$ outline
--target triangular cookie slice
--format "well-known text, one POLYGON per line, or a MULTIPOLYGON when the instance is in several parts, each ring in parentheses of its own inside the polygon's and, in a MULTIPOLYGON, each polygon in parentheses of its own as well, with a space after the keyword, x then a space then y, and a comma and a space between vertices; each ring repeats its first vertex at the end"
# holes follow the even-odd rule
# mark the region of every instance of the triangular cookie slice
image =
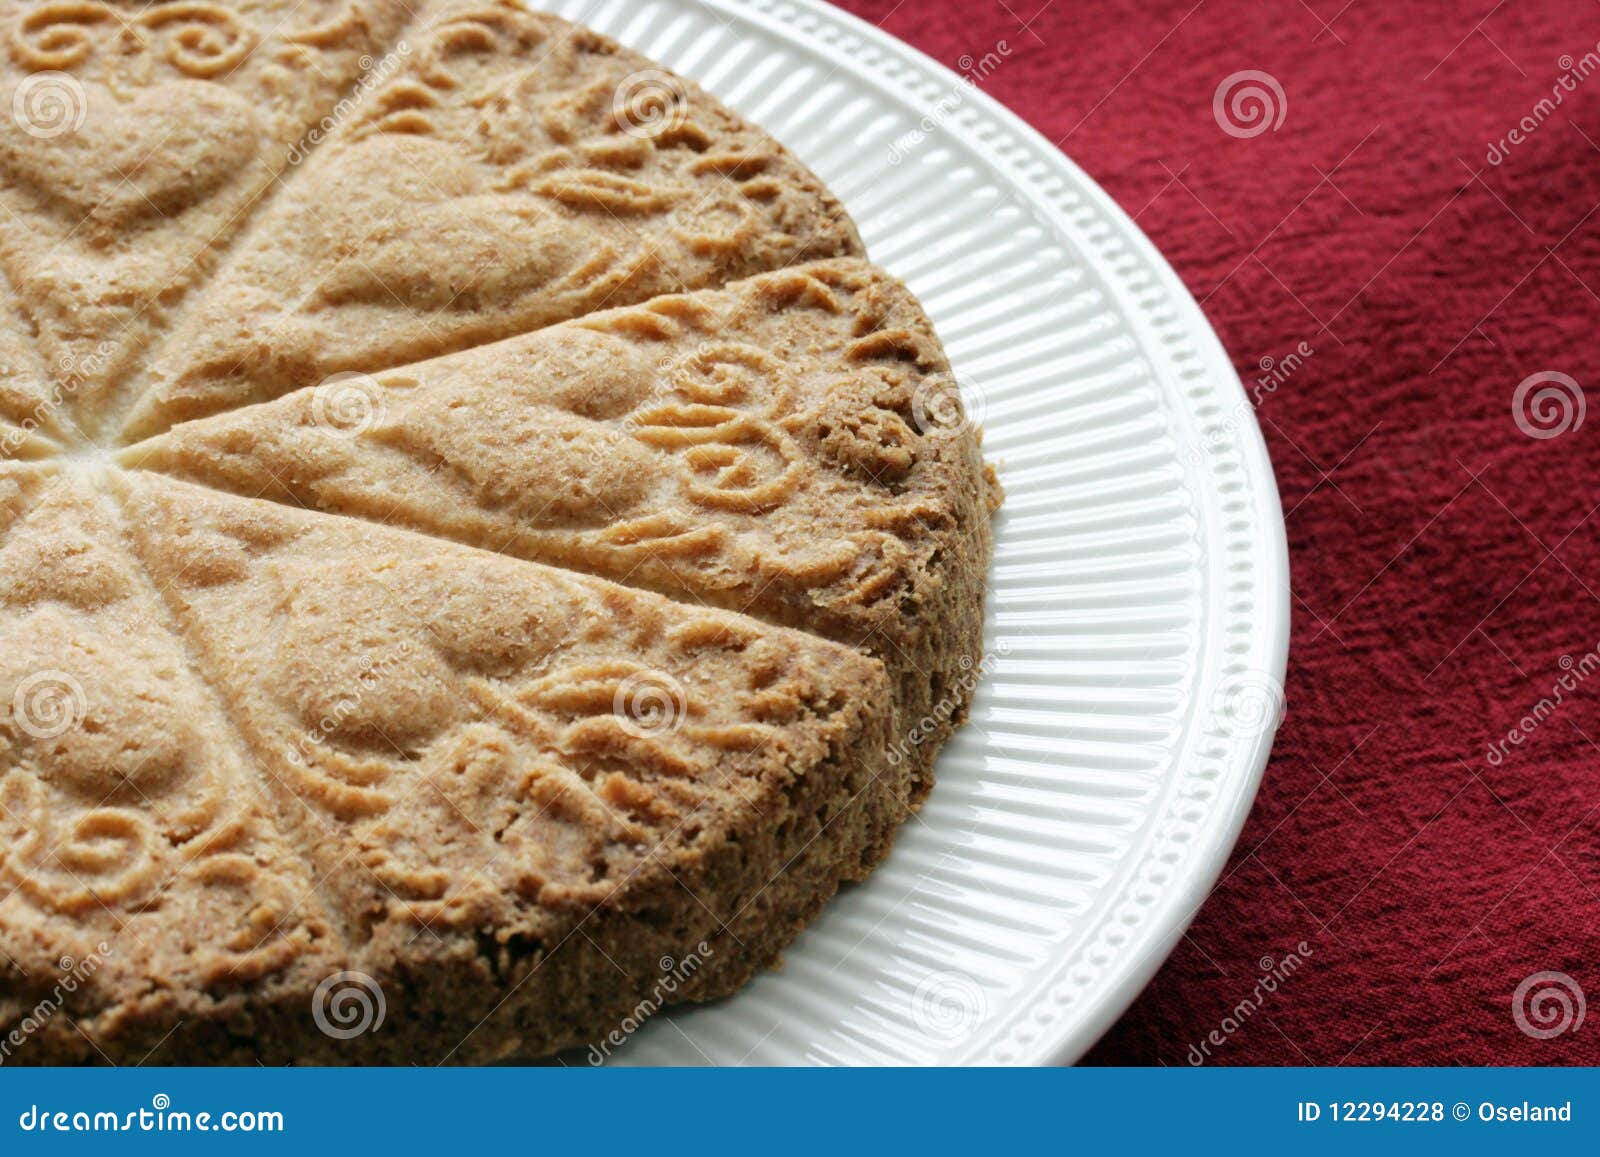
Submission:
POLYGON ((120 544, 114 513, 82 478, 65 474, 52 478, 15 469, 0 481, 0 820, 0 1035, 7 1063, 144 1060, 164 1042, 187 1041, 212 1050, 217 1061, 252 1059, 226 1032, 248 989, 263 1029, 279 1021, 311 1027, 310 1007, 297 998, 335 969, 339 942, 299 856, 284 844, 216 700, 196 679, 142 568, 120 544))
POLYGON ((459 1024, 464 1058, 476 1054, 469 1028, 494 1010, 536 1053, 573 1043, 637 1004, 660 974, 659 959, 698 951, 705 967, 679 995, 716 996, 763 966, 843 880, 858 878, 885 852, 907 803, 907 777, 885 761, 887 692, 882 667, 851 650, 802 634, 418 535, 242 499, 147 475, 127 477, 126 512, 145 558, 270 777, 279 802, 345 922, 358 932, 357 966, 385 983, 396 1034, 371 1045, 415 1061, 445 1058, 402 1051, 442 1040, 441 1022, 459 1024))
POLYGON ((428 4, 410 56, 393 76, 366 97, 329 139, 167 341, 144 383, 148 391, 131 419, 129 440, 209 412, 271 398, 342 371, 372 372, 493 340, 585 313, 817 258, 860 252, 854 228, 828 191, 778 143, 695 87, 597 34, 506 0, 450 0, 428 4))
POLYGON ((989 504, 996 500, 943 352, 918 304, 899 282, 864 262, 843 259, 756 277, 722 290, 661 298, 386 374, 335 380, 262 406, 187 424, 122 455, 125 461, 239 492, 409 526, 506 553, 585 570, 754 614, 867 648, 889 666, 906 726, 921 720, 915 763, 961 718, 980 663, 982 594, 990 547, 989 504))
POLYGON ((12 113, 0 120, 0 259, 31 313, 48 363, 58 368, 80 425, 95 429, 109 388, 129 367, 131 357, 160 331, 185 288, 211 268, 229 236, 247 219, 253 202, 311 147, 307 135, 399 32, 411 12, 405 0, 248 0, 238 3, 136 3, 131 0, 0 1, 0 106, 12 113))

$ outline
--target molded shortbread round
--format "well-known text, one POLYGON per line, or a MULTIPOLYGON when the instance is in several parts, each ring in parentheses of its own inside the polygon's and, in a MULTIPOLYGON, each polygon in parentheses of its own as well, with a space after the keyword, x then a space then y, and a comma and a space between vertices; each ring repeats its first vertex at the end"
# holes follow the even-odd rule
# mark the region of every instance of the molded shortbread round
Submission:
POLYGON ((933 754, 966 714, 997 493, 931 327, 905 287, 867 262, 838 202, 779 145, 695 88, 592 32, 500 0, 237 3, 0 2, 0 89, 16 115, 0 127, 0 204, 28 227, 0 233, 0 1014, 9 1061, 471 1061, 607 1041, 645 1003, 726 995, 768 964, 843 882, 866 876, 930 786, 933 754))

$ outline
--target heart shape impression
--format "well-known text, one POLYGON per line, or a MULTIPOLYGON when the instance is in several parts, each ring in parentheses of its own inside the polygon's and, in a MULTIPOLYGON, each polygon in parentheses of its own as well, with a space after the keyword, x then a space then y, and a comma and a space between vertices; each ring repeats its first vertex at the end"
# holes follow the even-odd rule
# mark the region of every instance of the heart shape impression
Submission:
POLYGON ((30 77, 0 96, 0 108, 10 105, 12 117, 0 117, 0 171, 13 183, 31 188, 75 223, 85 223, 91 237, 103 240, 109 231, 181 212, 207 197, 257 157, 263 143, 256 115, 242 99, 218 85, 197 81, 174 81, 144 89, 126 100, 99 84, 81 84, 62 74, 50 93, 23 88, 38 78, 30 77))

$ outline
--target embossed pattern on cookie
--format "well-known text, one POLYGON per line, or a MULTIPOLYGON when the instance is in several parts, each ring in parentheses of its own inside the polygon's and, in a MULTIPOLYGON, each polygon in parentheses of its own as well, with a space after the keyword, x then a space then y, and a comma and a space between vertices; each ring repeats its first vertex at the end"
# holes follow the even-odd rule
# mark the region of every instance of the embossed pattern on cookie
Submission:
MULTIPOLYGON (((818 837, 831 812, 853 810, 885 839, 907 805, 908 780, 861 757, 884 742, 882 667, 849 649, 718 611, 697 609, 604 582, 355 521, 293 511, 147 476, 122 482, 140 554, 172 604, 279 798, 280 811, 351 935, 353 959, 376 977, 396 977, 448 933, 492 928, 501 942, 553 946, 601 906, 641 912, 641 929, 616 928, 607 949, 623 958, 660 954, 645 928, 662 921, 684 921, 697 937, 745 955, 722 930, 738 920, 745 896, 818 837), (766 866, 732 888, 719 876, 729 855, 766 866)), ((568 983, 602 1000, 609 981, 572 974, 565 959, 526 981, 525 999, 543 1005, 568 983)), ((456 994, 463 1007, 488 1009, 504 994, 484 983, 456 994)))
POLYGON ((7 965, 0 977, 0 1028, 13 1029, 57 979, 62 960, 97 960, 92 982, 77 992, 63 1015, 45 1022, 38 1050, 87 1051, 83 1034, 116 1036, 120 1047, 153 1047, 181 1018, 218 1016, 256 985, 266 1011, 275 987, 313 984, 335 954, 334 938, 301 859, 279 837, 218 708, 188 667, 140 566, 119 545, 115 516, 92 490, 72 477, 0 477, 0 518, 15 520, 0 539, 0 802, 0 933, 7 965), (147 978, 165 977, 164 988, 150 991, 147 978))
POLYGON ((290 187, 161 351, 130 424, 129 438, 142 437, 186 418, 276 396, 341 371, 369 372, 504 337, 584 313, 816 258, 860 252, 854 228, 827 190, 777 143, 692 85, 590 31, 502 0, 447 0, 425 6, 411 55, 324 143, 306 178, 290 187))
POLYGON ((405 0, 249 0, 228 4, 197 0, 151 4, 121 0, 0 0, 0 111, 0 201, 8 222, 0 234, 0 262, 24 300, 50 370, 69 394, 74 424, 95 432, 121 375, 166 321, 187 287, 212 268, 228 237, 250 217, 250 207, 287 167, 309 131, 397 36, 411 12, 405 0))
POLYGON ((987 551, 989 486, 953 378, 929 323, 904 286, 862 261, 842 259, 759 276, 726 289, 660 298, 386 374, 336 379, 269 404, 187 424, 121 455, 122 460, 235 491, 414 527, 494 550, 619 578, 807 628, 869 649, 890 667, 912 721, 933 707, 935 682, 951 688, 982 645, 978 606, 987 551), (923 638, 935 622, 945 637, 923 638))
POLYGON ((904 287, 860 258, 855 230, 826 189, 777 144, 695 88, 595 34, 504 0, 428 0, 412 24, 405 0, 0 0, 0 78, 17 133, 0 124, 0 275, 0 1063, 480 1061, 590 1041, 636 1009, 663 957, 698 959, 673 999, 715 999, 769 966, 842 883, 870 874, 931 784, 931 761, 972 694, 994 486, 930 325, 904 287), (349 983, 372 1018, 355 1028, 330 1018, 349 983), (63 974, 72 1000, 37 1013, 63 974))

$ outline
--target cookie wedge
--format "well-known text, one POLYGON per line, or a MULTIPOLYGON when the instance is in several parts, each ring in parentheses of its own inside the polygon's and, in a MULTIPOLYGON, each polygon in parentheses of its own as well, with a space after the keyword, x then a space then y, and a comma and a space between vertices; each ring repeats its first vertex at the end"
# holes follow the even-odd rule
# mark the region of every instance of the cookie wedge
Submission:
POLYGON ((422 7, 408 60, 322 141, 303 177, 288 187, 203 297, 178 324, 145 377, 124 440, 146 437, 179 421, 271 398, 345 371, 369 372, 479 344, 586 313, 821 257, 860 253, 856 230, 831 194, 786 149, 693 85, 587 29, 505 0, 437 0, 422 7))
POLYGON ((178 1032, 195 1055, 248 1061, 236 1031, 246 1023, 266 1038, 291 1033, 309 1017, 304 995, 337 965, 337 941, 301 856, 281 839, 258 778, 215 698, 190 668, 143 569, 124 548, 115 509, 94 487, 73 476, 12 467, 0 479, 0 766, 0 1052, 5 1063, 137 1062, 178 1032))
POLYGON ((187 424, 121 455, 122 462, 241 493, 393 524, 746 612, 858 647, 882 660, 896 689, 897 729, 925 786, 928 757, 963 716, 981 649, 983 588, 990 552, 989 514, 999 492, 985 468, 937 337, 913 297, 898 281, 865 262, 846 259, 759 276, 720 290, 665 297, 389 373, 338 379, 267 404, 187 424))
POLYGON ((15 115, 0 119, 0 199, 7 225, 0 233, 0 261, 28 310, 46 361, 69 389, 74 424, 97 431, 118 382, 170 317, 186 289, 212 270, 228 239, 249 219, 251 207, 293 163, 309 132, 394 40, 411 16, 406 0, 254 0, 149 4, 123 0, 0 0, 0 103, 15 115))
POLYGON ((369 977, 388 1005, 385 1028, 345 1041, 314 1031, 255 1042, 264 1057, 453 1062, 539 1054, 603 1039, 656 985, 662 958, 699 961, 674 998, 704 999, 730 992, 767 964, 842 882, 863 877, 886 852, 911 797, 909 775, 886 762, 887 686, 882 666, 850 649, 722 611, 694 608, 604 582, 384 528, 231 497, 148 475, 118 481, 137 549, 256 761, 286 836, 307 859, 343 945, 342 968, 369 977))

